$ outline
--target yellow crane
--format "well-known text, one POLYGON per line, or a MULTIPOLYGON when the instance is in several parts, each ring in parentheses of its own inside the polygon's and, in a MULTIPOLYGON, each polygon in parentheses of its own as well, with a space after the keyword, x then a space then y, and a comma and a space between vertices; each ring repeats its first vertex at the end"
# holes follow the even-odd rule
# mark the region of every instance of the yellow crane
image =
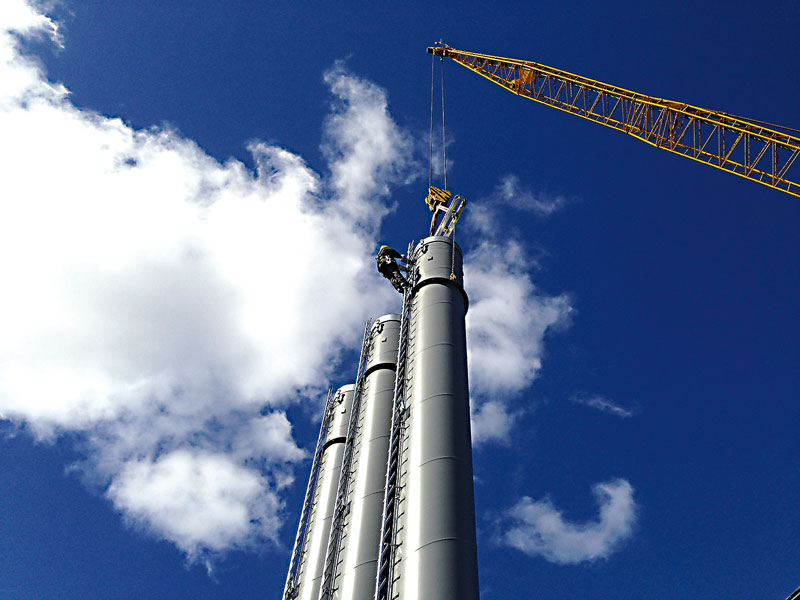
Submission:
POLYGON ((534 62, 459 50, 441 44, 427 49, 428 53, 442 58, 447 57, 515 94, 624 132, 652 145, 793 195, 800 198, 800 131, 679 102, 652 97, 534 62))

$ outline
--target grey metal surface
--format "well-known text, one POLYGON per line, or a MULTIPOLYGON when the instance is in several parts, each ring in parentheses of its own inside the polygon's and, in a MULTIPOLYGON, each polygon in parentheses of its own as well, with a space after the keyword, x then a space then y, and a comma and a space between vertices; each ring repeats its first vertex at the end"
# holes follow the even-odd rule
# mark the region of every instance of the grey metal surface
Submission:
POLYGON ((304 551, 298 574, 297 597, 301 600, 318 600, 324 566, 325 553, 327 547, 344 449, 344 443, 353 399, 354 385, 347 385, 337 389, 329 428, 325 440, 321 466, 309 520, 304 551))
POLYGON ((367 372, 381 365, 391 365, 393 369, 397 359, 400 318, 400 314, 389 314, 378 318, 374 321, 371 332, 371 339, 366 366, 367 372))
POLYGON ((350 415, 344 447, 341 466, 327 548, 325 555, 323 574, 319 600, 333 600, 336 574, 340 561, 340 554, 346 519, 349 513, 349 493, 353 470, 353 460, 355 453, 355 443, 358 432, 362 406, 364 382, 366 375, 366 359, 371 341, 371 321, 367 320, 362 341, 362 348, 359 359, 350 415))
POLYGON ((297 589, 299 570, 305 544, 308 522, 312 508, 322 461, 323 447, 331 417, 333 413, 334 394, 332 387, 328 392, 313 460, 302 508, 296 536, 292 552, 283 595, 283 600, 294 600, 297 589))
POLYGON ((405 600, 474 600, 479 598, 465 331, 466 297, 463 291, 462 259, 460 250, 447 237, 432 237, 421 241, 413 254, 419 276, 415 286, 411 309, 406 433, 403 441, 402 498, 399 511, 395 565, 396 578, 390 595, 405 600))
POLYGON ((459 246, 455 243, 455 256, 453 256, 453 243, 449 237, 441 236, 433 236, 421 240, 415 250, 413 258, 418 274, 415 287, 419 288, 427 282, 438 279, 450 280, 451 268, 456 277, 453 281, 458 285, 459 289, 463 289, 463 275, 462 254, 459 246))
POLYGON ((384 490, 400 325, 400 315, 386 315, 376 320, 371 330, 359 422, 355 443, 355 452, 352 469, 353 478, 348 497, 350 509, 347 515, 342 538, 343 548, 336 575, 334 597, 338 600, 368 600, 373 597, 377 570, 378 549, 384 494, 384 490))
POLYGON ((333 414, 331 423, 326 438, 326 444, 330 443, 335 440, 346 436, 348 427, 353 396, 355 388, 355 384, 349 384, 339 388, 336 395, 342 398, 333 414))

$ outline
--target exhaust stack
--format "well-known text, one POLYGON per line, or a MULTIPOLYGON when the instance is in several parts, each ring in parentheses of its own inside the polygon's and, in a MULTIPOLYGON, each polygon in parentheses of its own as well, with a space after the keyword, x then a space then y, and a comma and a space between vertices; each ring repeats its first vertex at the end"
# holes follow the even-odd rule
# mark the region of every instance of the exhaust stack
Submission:
POLYGON ((297 577, 297 585, 293 597, 302 600, 317 600, 322 582, 325 557, 334 509, 343 456, 355 385, 350 384, 338 389, 333 399, 331 421, 325 439, 322 452, 322 460, 309 518, 302 555, 297 577))
POLYGON ((468 300, 463 287, 462 255, 459 247, 447 236, 423 238, 414 251, 413 260, 417 272, 410 310, 409 366, 407 384, 407 417, 403 442, 403 467, 400 478, 402 493, 399 511, 395 560, 396 583, 393 590, 401 600, 475 600, 479 597, 466 345, 465 322, 468 300))
POLYGON ((348 499, 350 509, 346 518, 342 539, 343 547, 334 585, 336 600, 372 600, 375 590, 381 521, 391 422, 392 406, 400 328, 400 315, 390 314, 376 319, 371 330, 362 393, 363 397, 355 442, 352 482, 348 499))

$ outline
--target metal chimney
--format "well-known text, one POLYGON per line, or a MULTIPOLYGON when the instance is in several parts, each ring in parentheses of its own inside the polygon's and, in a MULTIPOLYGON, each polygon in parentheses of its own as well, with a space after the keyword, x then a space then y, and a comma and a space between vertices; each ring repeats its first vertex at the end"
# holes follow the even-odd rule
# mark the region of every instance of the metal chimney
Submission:
POLYGON ((284 594, 286 600, 478 600, 479 594, 465 327, 468 300, 463 288, 462 257, 459 247, 447 236, 432 236, 409 248, 408 276, 411 286, 404 291, 402 315, 387 315, 366 326, 356 385, 340 388, 322 426, 284 594))
POLYGON ((423 239, 414 250, 413 261, 417 272, 410 309, 409 361, 406 402, 408 411, 403 440, 402 469, 400 473, 401 500, 399 506, 394 563, 395 579, 390 596, 404 600, 476 600, 479 596, 465 326, 468 300, 463 288, 462 255, 459 247, 448 237, 437 236, 423 239))
POLYGON ((349 511, 346 518, 342 540, 343 547, 334 585, 334 597, 338 600, 371 600, 374 595, 386 471, 400 328, 400 315, 390 314, 379 318, 374 322, 370 334, 357 433, 354 441, 355 452, 352 469, 353 473, 348 497, 349 511))
POLYGON ((347 385, 339 388, 334 396, 331 419, 324 442, 320 469, 309 518, 301 562, 298 570, 296 591, 293 596, 302 600, 317 600, 322 580, 325 556, 333 515, 344 449, 355 386, 347 385))

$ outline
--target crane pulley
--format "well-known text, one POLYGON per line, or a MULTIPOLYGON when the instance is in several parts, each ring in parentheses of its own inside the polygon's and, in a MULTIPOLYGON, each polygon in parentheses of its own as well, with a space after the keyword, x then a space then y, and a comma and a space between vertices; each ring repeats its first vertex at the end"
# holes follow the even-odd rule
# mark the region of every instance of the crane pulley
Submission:
POLYGON ((458 50, 444 44, 427 48, 429 54, 449 58, 508 90, 518 95, 629 134, 656 147, 684 156, 795 196, 800 197, 800 138, 796 130, 673 101, 652 97, 534 62, 458 50))

